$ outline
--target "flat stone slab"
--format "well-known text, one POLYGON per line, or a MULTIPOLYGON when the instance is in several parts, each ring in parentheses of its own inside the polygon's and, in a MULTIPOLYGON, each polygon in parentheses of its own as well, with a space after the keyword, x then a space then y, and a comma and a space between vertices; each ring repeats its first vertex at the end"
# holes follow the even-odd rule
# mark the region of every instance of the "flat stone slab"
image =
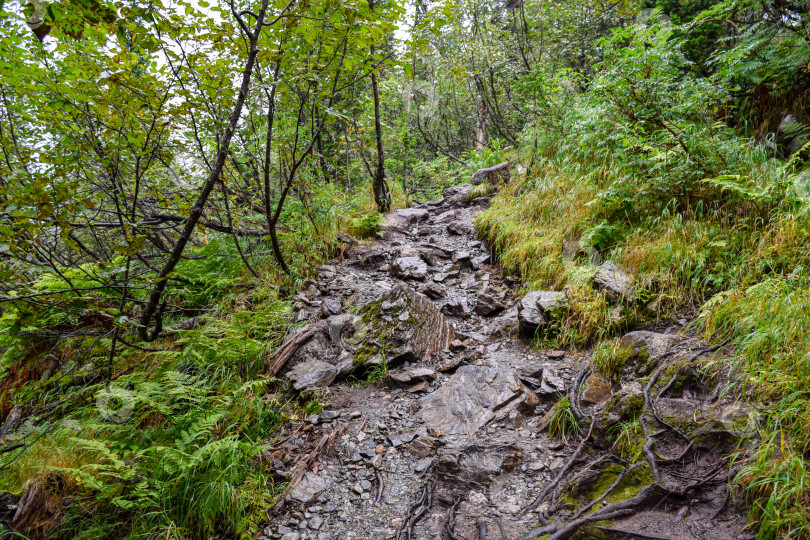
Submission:
POLYGON ((498 416, 504 414, 525 400, 522 387, 513 374, 485 366, 463 365, 437 390, 419 400, 420 409, 419 416, 427 428, 437 429, 447 435, 459 435, 472 436, 479 429, 498 416))
POLYGON ((383 228, 387 230, 395 230, 408 233, 412 227, 419 223, 427 220, 429 216, 428 210, 413 208, 406 208, 390 213, 387 217, 383 228))
POLYGON ((390 273, 393 277, 402 278, 424 279, 428 272, 428 267, 426 262, 420 257, 401 257, 394 260, 391 264, 390 273))

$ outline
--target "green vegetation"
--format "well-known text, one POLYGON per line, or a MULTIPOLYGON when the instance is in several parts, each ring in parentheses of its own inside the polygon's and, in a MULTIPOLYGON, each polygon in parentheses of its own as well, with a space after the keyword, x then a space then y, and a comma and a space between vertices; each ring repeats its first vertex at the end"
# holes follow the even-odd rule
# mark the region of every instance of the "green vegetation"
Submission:
POLYGON ((620 339, 601 341, 595 348, 591 357, 591 364, 596 372, 609 380, 616 381, 620 379, 624 366, 627 361, 634 353, 633 348, 628 346, 623 346, 620 339))
MULTIPOLYGON (((810 538, 807 483, 810 297, 810 120, 807 113, 810 11, 805 0, 505 2, 275 1, 137 3, 8 1, 0 5, 0 375, 0 489, 18 494, 36 482, 60 510, 20 531, 30 537, 251 537, 283 485, 270 475, 259 456, 285 424, 321 406, 265 376, 265 363, 293 327, 291 298, 322 264, 341 253, 340 231, 361 240, 377 238, 386 210, 441 196, 443 187, 465 183, 474 170, 510 159, 514 174, 475 224, 507 274, 520 274, 527 289, 565 290, 567 302, 542 338, 557 345, 594 346, 593 367, 614 382, 631 359, 615 338, 641 323, 700 313, 694 326, 708 342, 726 344, 733 355, 718 359, 711 370, 734 373, 743 398, 769 411, 759 427, 760 444, 739 451, 737 482, 745 488, 758 538, 810 538), (609 259, 632 277, 633 298, 616 301, 592 286, 596 266, 609 259)), ((551 435, 564 438, 579 432, 566 398, 555 404, 551 435)), ((637 426, 631 413, 612 433, 617 452, 634 457, 637 426)), ((472 198, 492 194, 487 184, 471 189, 472 198)), ((385 377, 384 367, 365 372, 372 381, 385 377)))
POLYGON ((639 461, 642 457, 642 447, 645 441, 641 424, 638 419, 633 419, 624 422, 620 422, 609 428, 607 436, 608 440, 612 442, 612 449, 616 454, 632 463, 639 461))
POLYGON ((549 435, 556 438, 565 439, 572 435, 577 435, 581 434, 581 428, 574 415, 569 399, 566 397, 560 397, 553 407, 552 414, 548 427, 549 435))

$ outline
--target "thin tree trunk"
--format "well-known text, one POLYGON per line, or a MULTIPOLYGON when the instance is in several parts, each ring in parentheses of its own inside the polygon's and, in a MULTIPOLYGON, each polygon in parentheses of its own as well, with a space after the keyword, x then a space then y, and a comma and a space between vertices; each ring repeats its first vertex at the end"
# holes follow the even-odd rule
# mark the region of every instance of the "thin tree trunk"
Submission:
POLYGON ((477 113, 477 118, 476 137, 475 146, 476 150, 482 150, 486 145, 486 138, 487 116, 485 103, 483 97, 479 102, 477 113))
POLYGON ((184 250, 203 212, 209 197, 223 170, 228 154, 230 143, 237 124, 241 116, 242 110, 249 88, 253 69, 258 52, 258 43, 268 6, 269 0, 262 0, 262 4, 256 20, 253 32, 249 34, 249 50, 246 64, 243 71, 240 89, 226 129, 221 139, 215 162, 193 206, 171 255, 159 274, 140 318, 139 334, 142 339, 152 341, 160 335, 162 328, 162 317, 160 313, 156 314, 169 277, 181 259, 184 250), (149 330, 153 318, 155 318, 155 326, 149 330))
MULTIPOLYGON (((381 123, 380 104, 377 79, 376 70, 371 72, 371 81, 374 104, 375 126, 375 133, 377 152, 377 161, 372 181, 375 201, 380 213, 386 213, 390 210, 391 204, 391 196, 385 176, 385 161, 381 123)), ((369 0, 369 8, 374 11, 374 0, 369 0)), ((373 57, 374 51, 373 45, 369 50, 373 57)))

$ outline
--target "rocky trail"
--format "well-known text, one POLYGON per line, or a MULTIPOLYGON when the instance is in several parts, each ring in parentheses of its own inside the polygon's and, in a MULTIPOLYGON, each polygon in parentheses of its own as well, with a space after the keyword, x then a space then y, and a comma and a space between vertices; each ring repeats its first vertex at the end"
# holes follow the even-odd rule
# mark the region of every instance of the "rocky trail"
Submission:
MULTIPOLYGON (((371 245, 348 245, 343 258, 327 266, 297 296, 297 321, 307 321, 269 361, 268 372, 288 380, 295 391, 316 393, 325 410, 288 429, 263 456, 278 479, 292 483, 259 537, 288 540, 321 539, 480 539, 503 540, 577 537, 653 539, 744 538, 745 512, 730 489, 727 455, 745 438, 743 416, 721 393, 723 374, 707 376, 705 366, 718 351, 701 345, 673 321, 628 333, 621 341, 625 354, 614 381, 593 374, 588 351, 537 350, 525 336, 552 322, 554 309, 565 302, 565 292, 537 291, 518 298, 518 279, 503 276, 492 263, 487 245, 475 237, 472 222, 490 198, 468 199, 470 187, 448 188, 443 199, 390 214, 383 239, 371 245), (547 435, 555 404, 566 395, 582 432, 563 440, 547 435), (620 447, 620 426, 629 424, 640 417, 639 429, 625 433, 626 445, 620 447), (358 382, 369 376, 382 379, 377 385, 358 382)), ((593 283, 619 302, 629 294, 627 277, 609 261, 597 271, 593 283)))

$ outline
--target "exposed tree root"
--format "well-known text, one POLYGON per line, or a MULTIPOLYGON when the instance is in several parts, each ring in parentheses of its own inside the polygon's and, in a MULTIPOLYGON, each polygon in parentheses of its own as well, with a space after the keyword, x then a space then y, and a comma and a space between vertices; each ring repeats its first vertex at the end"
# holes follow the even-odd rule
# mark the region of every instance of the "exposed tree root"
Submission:
POLYGON ((403 529, 407 540, 412 540, 413 529, 415 525, 422 517, 432 505, 434 483, 428 483, 423 489, 418 500, 410 506, 404 521, 397 530, 395 538, 398 540, 402 537, 403 529))
POLYGON ((592 420, 588 432, 582 440, 571 458, 564 466, 552 482, 546 486, 537 498, 530 504, 521 509, 520 515, 523 515, 528 512, 537 508, 550 491, 556 487, 572 465, 576 460, 591 436, 595 422, 592 420))
POLYGON ((625 540, 672 540, 671 538, 667 537, 649 535, 641 533, 602 526, 597 526, 596 528, 607 533, 611 536, 625 540))
POLYGON ((384 481, 382 475, 378 469, 376 475, 378 486, 377 493, 374 504, 379 506, 382 497, 384 486, 384 481))
POLYGON ((479 536, 479 540, 487 540, 488 533, 488 529, 486 523, 481 519, 477 519, 476 522, 478 529, 479 536))

